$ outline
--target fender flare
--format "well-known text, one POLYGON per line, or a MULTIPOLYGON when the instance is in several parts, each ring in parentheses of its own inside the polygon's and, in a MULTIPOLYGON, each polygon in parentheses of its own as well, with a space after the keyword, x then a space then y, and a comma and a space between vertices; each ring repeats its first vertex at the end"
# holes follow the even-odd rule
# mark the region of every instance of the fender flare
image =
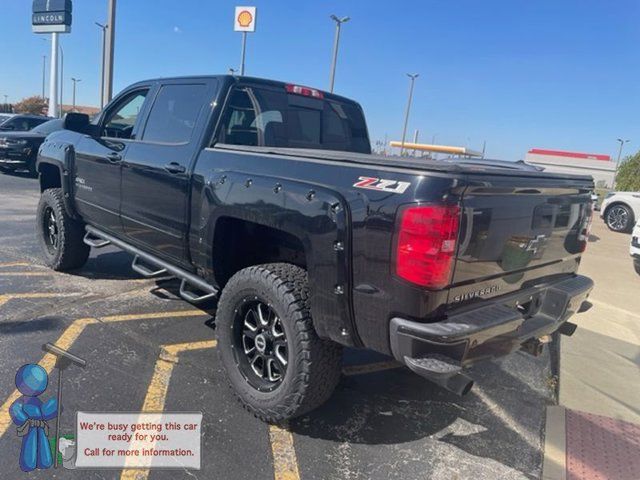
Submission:
POLYGON ((196 237, 191 239, 191 245, 206 245, 210 250, 199 249, 200 258, 195 261, 213 272, 213 256, 212 249, 219 218, 232 218, 254 223, 282 231, 298 239, 303 246, 307 263, 312 313, 314 317, 314 326, 319 336, 330 339, 345 345, 361 345, 357 332, 353 315, 350 212, 348 202, 334 190, 321 186, 293 180, 230 171, 214 172, 206 180, 199 208, 199 218, 192 216, 192 232, 196 237))
POLYGON ((43 174, 43 165, 48 165, 53 167, 58 171, 60 187, 63 192, 64 205, 67 212, 73 219, 78 219, 79 217, 72 200, 73 194, 72 174, 75 170, 74 166, 75 158, 75 149, 72 143, 52 140, 46 140, 39 149, 36 164, 36 169, 39 173, 39 180, 41 192, 46 184, 43 174))

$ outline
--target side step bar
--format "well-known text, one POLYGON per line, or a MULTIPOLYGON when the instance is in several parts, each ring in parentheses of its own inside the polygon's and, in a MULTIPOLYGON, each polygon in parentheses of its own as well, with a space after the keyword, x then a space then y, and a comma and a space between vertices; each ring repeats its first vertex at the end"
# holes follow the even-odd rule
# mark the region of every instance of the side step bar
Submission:
POLYGON ((180 296, 184 299, 192 303, 201 303, 213 298, 218 294, 218 290, 196 275, 181 268, 173 265, 159 258, 93 227, 88 225, 86 228, 87 233, 83 241, 88 245, 97 248, 112 244, 134 255, 134 259, 132 263, 132 269, 147 278, 152 278, 160 275, 169 274, 182 280, 180 288, 180 296), (152 271, 148 266, 158 268, 152 271))
POLYGON ((106 246, 110 244, 111 242, 107 240, 104 240, 95 236, 88 231, 87 232, 84 237, 83 242, 87 245, 93 248, 101 248, 106 246))
POLYGON ((135 255, 132 263, 131 268, 146 278, 152 278, 157 277, 168 272, 165 268, 161 268, 155 271, 151 270, 144 264, 140 262, 140 255, 135 255))

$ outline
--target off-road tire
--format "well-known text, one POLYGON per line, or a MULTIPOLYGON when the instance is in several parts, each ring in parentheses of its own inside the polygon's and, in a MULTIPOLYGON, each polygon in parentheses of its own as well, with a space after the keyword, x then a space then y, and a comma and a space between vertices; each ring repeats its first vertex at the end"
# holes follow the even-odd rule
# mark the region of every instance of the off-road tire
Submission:
POLYGON ((275 423, 304 414, 318 407, 330 397, 340 378, 342 346, 319 338, 314 330, 309 305, 309 294, 307 272, 298 266, 284 263, 275 263, 248 267, 236 273, 229 281, 221 294, 216 315, 217 351, 229 384, 244 407, 263 421, 275 423), (286 336, 288 355, 287 369, 278 387, 271 392, 260 391, 249 383, 243 375, 236 356, 245 353, 234 350, 234 326, 238 319, 237 310, 245 302, 256 298, 266 301, 281 321, 286 336))
POLYGON ((46 265, 57 271, 66 271, 78 268, 86 264, 91 248, 83 242, 85 232, 83 223, 72 218, 68 215, 64 206, 63 193, 60 188, 52 188, 42 192, 38 206, 36 226, 38 238, 46 265), (48 231, 45 231, 45 216, 53 213, 55 217, 57 230, 57 248, 51 248, 47 241, 48 231))

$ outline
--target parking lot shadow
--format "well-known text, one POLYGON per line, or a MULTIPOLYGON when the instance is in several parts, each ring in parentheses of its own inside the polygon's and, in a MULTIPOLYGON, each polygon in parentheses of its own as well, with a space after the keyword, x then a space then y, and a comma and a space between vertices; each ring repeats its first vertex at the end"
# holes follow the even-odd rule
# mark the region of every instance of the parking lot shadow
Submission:
POLYGON ((28 321, 0 321, 0 335, 11 335, 56 330, 66 322, 62 317, 42 317, 28 321))
POLYGON ((319 409, 290 423, 290 427, 294 434, 341 443, 376 445, 407 444, 418 441, 421 448, 433 451, 433 442, 443 442, 456 447, 476 457, 489 458, 519 471, 528 476, 540 466, 541 459, 540 447, 545 407, 550 397, 533 389, 519 378, 505 371, 499 363, 488 362, 472 369, 472 375, 478 382, 468 397, 461 398, 434 385, 403 368, 363 375, 344 377, 331 399, 319 409))
POLYGON ((131 268, 132 256, 124 251, 115 250, 113 251, 105 252, 89 258, 86 264, 82 268, 68 272, 71 275, 81 276, 87 278, 101 280, 133 280, 143 278, 131 268))

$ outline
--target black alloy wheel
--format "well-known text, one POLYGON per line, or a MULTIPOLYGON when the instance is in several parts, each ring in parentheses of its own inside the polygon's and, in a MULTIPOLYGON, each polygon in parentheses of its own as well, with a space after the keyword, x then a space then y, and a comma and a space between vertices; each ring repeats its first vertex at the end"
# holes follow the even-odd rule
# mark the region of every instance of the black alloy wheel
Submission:
POLYGON ((286 335, 280 318, 271 306, 261 299, 255 297, 251 299, 245 299, 236 311, 234 323, 234 352, 237 364, 246 381, 259 391, 264 392, 270 392, 279 387, 286 373, 288 362, 288 349, 286 335))

